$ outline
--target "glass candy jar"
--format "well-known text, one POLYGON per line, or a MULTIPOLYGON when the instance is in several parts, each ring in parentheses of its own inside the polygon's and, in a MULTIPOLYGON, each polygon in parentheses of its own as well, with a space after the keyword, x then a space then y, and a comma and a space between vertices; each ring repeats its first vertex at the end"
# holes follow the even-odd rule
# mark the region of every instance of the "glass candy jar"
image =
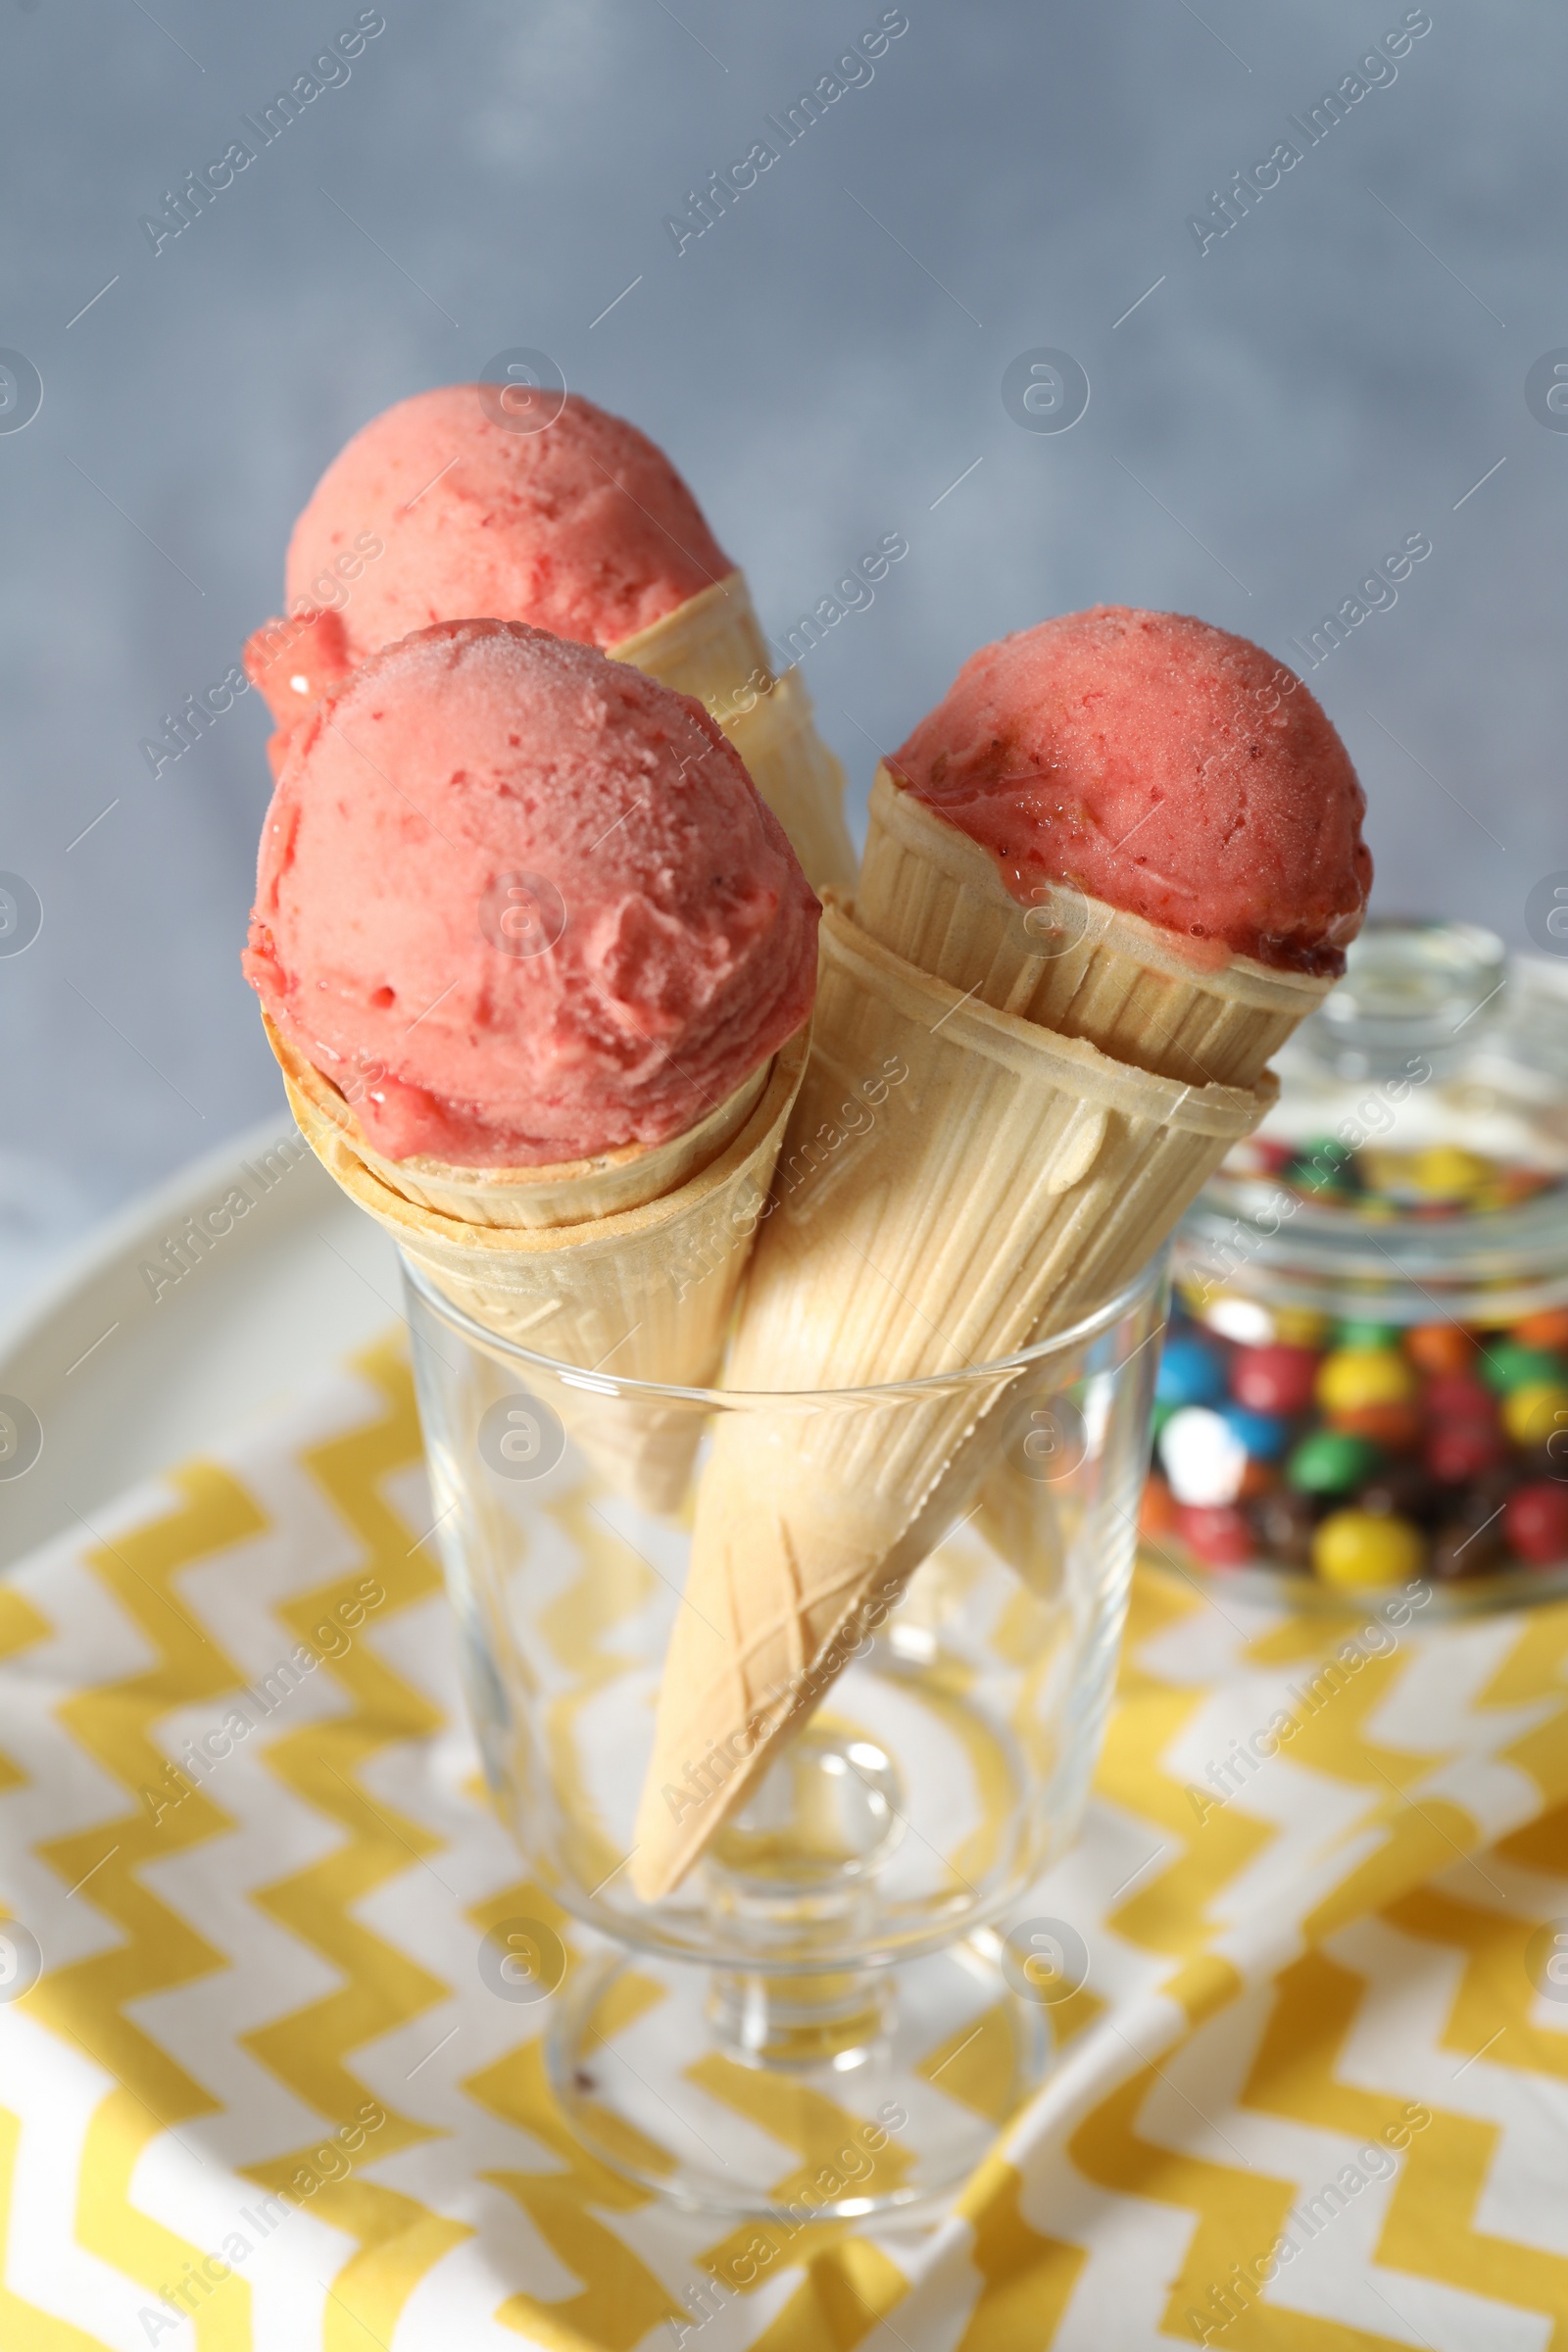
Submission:
POLYGON ((1155 1463, 1142 1511, 1145 1540, 1184 1567, 1221 1573, 1308 1601, 1420 1580, 1450 1605, 1495 1605, 1568 1591, 1568 969, 1545 958, 1510 958, 1496 936, 1467 923, 1374 923, 1351 948, 1348 974, 1280 1057, 1281 1102, 1253 1137, 1230 1155, 1186 1221, 1175 1248, 1176 1300, 1155 1404, 1155 1463))

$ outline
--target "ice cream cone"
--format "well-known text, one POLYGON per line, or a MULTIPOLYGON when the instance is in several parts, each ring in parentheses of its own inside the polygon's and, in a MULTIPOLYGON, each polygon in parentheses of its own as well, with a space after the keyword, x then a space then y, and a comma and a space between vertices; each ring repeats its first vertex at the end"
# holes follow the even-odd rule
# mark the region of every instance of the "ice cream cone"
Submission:
POLYGON ((1236 954, 1212 970, 1195 964, 1176 935, 1063 885, 1042 885, 1029 906, 1011 896, 990 852, 907 792, 881 766, 872 791, 867 845, 856 901, 857 919, 870 935, 897 954, 997 1008, 1092 1043, 1121 1062, 1191 1083, 1250 1087, 1301 1019, 1321 1003, 1333 979, 1274 968, 1236 954))
MULTIPOLYGON (((873 785, 866 854, 857 903, 858 919, 882 943, 983 1001, 1068 1035, 1083 1037, 1124 1063, 1169 1077, 1248 1087, 1333 983, 1331 979, 1276 969, 1235 955, 1214 970, 1196 967, 1170 932, 1063 885, 1045 885, 1027 906, 1008 892, 992 854, 898 784, 884 765, 873 785)), ((1023 1575, 1036 1567, 1035 1515, 1019 1513, 1015 1479, 1000 1461, 981 1487, 982 1530, 1023 1575)))
POLYGON ((548 1230, 602 1219, 663 1198, 710 1165, 745 1122, 767 1082, 769 1065, 765 1062, 714 1109, 683 1133, 658 1146, 631 1145, 574 1161, 541 1166, 462 1168, 422 1155, 394 1161, 373 1149, 345 1095, 267 1022, 291 1096, 307 1099, 317 1132, 309 1140, 335 1175, 334 1155, 350 1155, 404 1200, 463 1223, 502 1230, 548 1230))
POLYGON ((812 888, 853 889, 857 862, 842 812, 844 773, 837 760, 815 731, 809 695, 793 670, 774 678, 743 572, 736 571, 691 598, 657 623, 609 648, 610 658, 629 663, 673 689, 702 701, 738 750, 760 793, 781 821, 812 888))
POLYGON ((814 1049, 775 1171, 773 1211, 760 1232, 728 1378, 736 1390, 806 1391, 934 1380, 929 1396, 821 1412, 791 1405, 720 1418, 699 1497, 690 1572, 666 1665, 630 1875, 647 1900, 667 1892, 761 1774, 786 1731, 816 1704, 877 1609, 885 1611, 986 1464, 972 1396, 941 1386, 945 1370, 1003 1358, 1109 1295, 1154 1251, 1224 1152, 1265 1114, 1276 1087, 1193 1086, 1117 1062, 1092 1044, 987 1005, 913 965, 866 934, 831 896, 823 921, 814 1049))
MULTIPOLYGON (((714 1373, 787 1119, 806 1066, 808 1031, 804 1028, 721 1105, 680 1138, 562 1166, 496 1170, 444 1168, 435 1161, 393 1162, 370 1148, 348 1101, 268 1021, 267 1027, 302 1135, 345 1192, 372 1215, 452 1302, 494 1334, 574 1366, 676 1386, 705 1386, 714 1373)), ((574 1433, 603 1472, 644 1509, 676 1509, 685 1492, 698 1434, 693 1415, 639 1400, 596 1398, 574 1433)), ((569 1428, 573 1421, 565 1391, 554 1398, 569 1428)))
POLYGON ((843 772, 813 728, 809 699, 797 678, 775 680, 745 583, 668 458, 632 425, 583 399, 468 382, 423 390, 374 416, 337 453, 297 519, 285 564, 288 619, 266 623, 247 647, 248 675, 266 697, 278 727, 270 753, 279 775, 293 740, 319 701, 377 652, 439 619, 491 614, 594 647, 705 703, 741 752, 762 796, 781 818, 812 886, 853 887, 855 859, 842 815, 843 772))
POLYGON ((720 1427, 699 1502, 687 1597, 666 1670, 631 1876, 650 1896, 672 1886, 760 1776, 783 1734, 817 1703, 870 1620, 981 1482, 986 1530, 1037 1589, 1054 1571, 1005 1470, 1007 1374, 982 1407, 944 1396, 942 1367, 1003 1358, 1099 1303, 1156 1250, 1209 1172, 1267 1108, 1276 1089, 1264 1064, 1322 996, 1364 908, 1371 864, 1358 829, 1365 799, 1326 714, 1262 650, 1191 619, 1108 608, 1041 624, 978 652, 878 779, 854 924, 834 909, 824 926, 816 1051, 785 1145, 732 1364, 737 1386, 844 1387, 932 1377, 917 1402, 795 1420, 751 1413, 720 1427), (908 1075, 882 1138, 865 1136, 853 1081, 875 1041, 893 1037, 908 1075), (1087 889, 1045 878, 1020 905, 1003 875, 1086 874, 1087 889))
MULTIPOLYGON (((606 1379, 704 1386, 715 1370, 735 1292, 806 1052, 819 906, 777 821, 761 804, 738 753, 692 703, 577 640, 490 618, 442 622, 383 647, 323 703, 290 758, 264 825, 246 971, 268 1014, 301 1130, 344 1189, 376 1216, 434 1285, 497 1337, 606 1379)), ((606 1475, 650 1508, 671 1508, 682 1494, 698 1426, 695 1415, 626 1399, 612 1442, 598 1444, 606 1475)), ((590 1444, 612 1440, 612 1413, 597 1411, 589 1428, 570 1397, 555 1408, 590 1444)))

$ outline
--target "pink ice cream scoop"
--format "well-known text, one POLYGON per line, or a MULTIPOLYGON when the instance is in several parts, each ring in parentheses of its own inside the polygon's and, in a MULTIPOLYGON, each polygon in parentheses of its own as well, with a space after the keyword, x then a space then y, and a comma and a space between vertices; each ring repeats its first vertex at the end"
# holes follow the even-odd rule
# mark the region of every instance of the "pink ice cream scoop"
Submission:
POLYGON ((682 479, 660 450, 633 426, 572 393, 542 430, 519 430, 506 405, 514 389, 468 383, 429 390, 398 404, 362 428, 327 468, 296 523, 285 564, 288 616, 264 624, 246 647, 246 669, 286 736, 318 697, 381 647, 440 620, 474 615, 519 620, 585 644, 610 648, 646 628, 734 570, 682 479))
POLYGON ((900 784, 994 855, 1008 889, 1024 903, 1040 881, 1059 881, 1185 938, 1196 962, 1221 963, 1229 953, 1308 974, 1337 974, 1363 916, 1373 868, 1359 830, 1366 802, 1346 750, 1323 710, 1301 682, 1259 647, 1190 616, 1104 606, 1043 622, 980 650, 889 764, 900 784))
POLYGON ((782 830, 703 707, 593 650, 516 623, 478 618, 427 627, 373 656, 299 728, 266 820, 245 972, 273 1021, 351 1100, 372 1145, 392 1159, 423 1154, 464 1166, 538 1166, 680 1135, 716 1107, 803 1024, 813 1001, 818 907, 782 830))

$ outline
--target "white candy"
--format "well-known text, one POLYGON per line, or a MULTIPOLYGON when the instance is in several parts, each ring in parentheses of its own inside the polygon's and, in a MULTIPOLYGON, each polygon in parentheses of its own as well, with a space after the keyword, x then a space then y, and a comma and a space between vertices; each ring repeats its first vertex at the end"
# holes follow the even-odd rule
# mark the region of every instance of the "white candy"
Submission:
POLYGON ((1158 1453, 1176 1501, 1200 1507, 1232 1504, 1241 1491, 1249 1457, 1243 1441, 1223 1416, 1208 1407, 1193 1405, 1179 1409, 1165 1424, 1158 1439, 1158 1453))
POLYGON ((1259 1302, 1234 1294, 1216 1298, 1203 1317, 1208 1327, 1228 1339, 1245 1346, 1262 1346, 1270 1344, 1275 1336, 1275 1321, 1267 1308, 1259 1302))

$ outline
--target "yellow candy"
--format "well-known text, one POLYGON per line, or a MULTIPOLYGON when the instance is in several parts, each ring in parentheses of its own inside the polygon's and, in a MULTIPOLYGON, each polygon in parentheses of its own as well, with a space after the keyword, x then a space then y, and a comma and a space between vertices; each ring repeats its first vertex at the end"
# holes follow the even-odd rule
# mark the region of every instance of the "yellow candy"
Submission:
POLYGON ((1331 1515, 1318 1526, 1312 1541, 1312 1566, 1321 1580, 1337 1587, 1350 1589, 1385 1586, 1407 1581, 1421 1574, 1427 1546, 1419 1531, 1406 1520, 1346 1508, 1331 1515))
POLYGON ((1327 1355, 1319 1369, 1315 1384, 1318 1400, 1329 1415, 1369 1406, 1407 1401, 1416 1396, 1419 1385, 1416 1374, 1403 1355, 1392 1348, 1341 1348, 1327 1355))
POLYGON ((1331 1323, 1327 1316, 1313 1311, 1292 1307, 1278 1306, 1273 1309, 1276 1342, 1281 1345, 1308 1348, 1322 1348, 1330 1335, 1331 1323))
MULTIPOLYGON (((1558 1431, 1568 1433, 1568 1387, 1555 1383, 1532 1383, 1514 1390, 1502 1401, 1501 1416, 1508 1435, 1521 1448, 1544 1446, 1558 1431)), ((1562 1442, 1568 1446, 1568 1435, 1562 1442)))
POLYGON ((1411 1153, 1369 1148, 1360 1154, 1365 1183, 1375 1191, 1396 1193, 1410 1188, 1415 1159, 1411 1153))
POLYGON ((1498 1170, 1495 1162, 1451 1145, 1434 1146, 1414 1156, 1409 1178, 1419 1192, 1431 1199, 1446 1200, 1463 1200, 1482 1186, 1495 1179, 1498 1170))

